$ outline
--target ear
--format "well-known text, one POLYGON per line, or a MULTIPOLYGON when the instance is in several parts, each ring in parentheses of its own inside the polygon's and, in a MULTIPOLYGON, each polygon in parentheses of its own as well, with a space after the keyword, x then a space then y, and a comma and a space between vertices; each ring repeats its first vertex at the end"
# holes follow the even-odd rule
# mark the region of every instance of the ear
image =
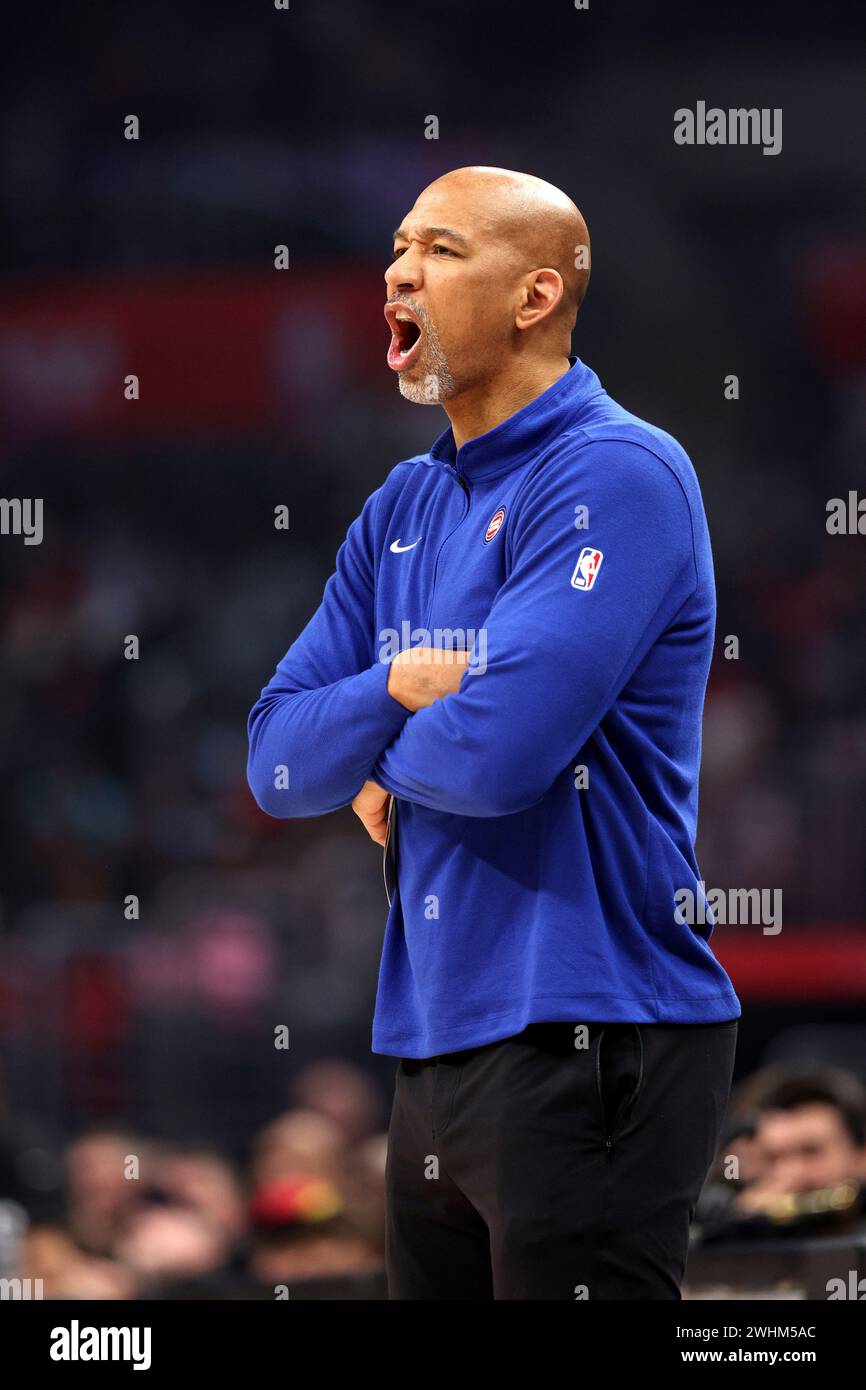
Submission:
POLYGON ((534 271, 527 277, 521 288, 521 296, 515 316, 515 326, 521 330, 529 328, 553 314, 562 300, 564 289, 562 277, 558 271, 552 268, 543 268, 534 271))

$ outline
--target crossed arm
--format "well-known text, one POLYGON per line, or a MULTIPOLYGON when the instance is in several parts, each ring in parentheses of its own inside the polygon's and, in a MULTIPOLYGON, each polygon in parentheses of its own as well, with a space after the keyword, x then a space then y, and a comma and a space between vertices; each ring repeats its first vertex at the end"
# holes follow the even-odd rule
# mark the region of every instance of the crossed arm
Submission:
MULTIPOLYGON (((411 713, 429 706, 437 699, 458 691, 469 659, 469 652, 457 650, 419 647, 400 652, 390 664, 387 686, 389 694, 411 713)), ((391 794, 369 778, 352 802, 352 808, 373 840, 384 847, 387 828, 387 807, 391 794)))
POLYGON ((375 658, 374 556, 382 545, 373 528, 374 494, 346 538, 320 608, 280 664, 250 716, 249 783, 260 806, 273 816, 315 817, 351 803, 373 839, 383 844, 389 794, 434 810, 469 817, 494 817, 517 813, 537 803, 597 728, 638 664, 697 587, 691 513, 680 482, 665 464, 636 443, 594 442, 531 480, 510 520, 511 566, 485 620, 487 669, 467 671, 468 654, 425 647, 403 652, 387 666, 375 658), (604 553, 599 576, 584 593, 576 563, 585 547, 604 553), (590 513, 590 529, 575 533, 574 503, 590 513))

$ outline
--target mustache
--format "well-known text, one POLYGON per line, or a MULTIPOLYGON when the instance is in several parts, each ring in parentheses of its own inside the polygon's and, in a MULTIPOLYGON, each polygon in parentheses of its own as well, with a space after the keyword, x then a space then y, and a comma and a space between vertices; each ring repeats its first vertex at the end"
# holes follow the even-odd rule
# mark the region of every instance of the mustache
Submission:
POLYGON ((430 321, 429 316, 422 306, 418 304, 408 297, 399 295, 396 295, 386 301, 388 305, 401 305, 409 309, 415 314, 422 329, 426 331, 430 328, 430 321))

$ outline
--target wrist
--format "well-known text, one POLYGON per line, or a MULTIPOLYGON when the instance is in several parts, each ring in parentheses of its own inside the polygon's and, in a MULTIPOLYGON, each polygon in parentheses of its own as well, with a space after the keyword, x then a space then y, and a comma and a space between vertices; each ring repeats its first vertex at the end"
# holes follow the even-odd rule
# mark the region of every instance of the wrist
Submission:
POLYGON ((388 693, 412 713, 458 690, 468 661, 468 653, 447 649, 416 648, 404 650, 391 662, 388 679, 388 693))
POLYGON ((410 712, 414 712, 414 706, 410 699, 410 685, 407 676, 407 669, 405 665, 395 660, 390 663, 387 681, 387 689, 390 696, 410 712))

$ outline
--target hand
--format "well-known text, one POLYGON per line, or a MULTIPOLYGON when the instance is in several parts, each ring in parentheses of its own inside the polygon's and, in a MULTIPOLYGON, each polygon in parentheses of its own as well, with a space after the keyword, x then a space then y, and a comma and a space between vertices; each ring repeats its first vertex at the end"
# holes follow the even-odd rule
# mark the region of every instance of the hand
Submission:
POLYGON ((427 647, 417 647, 403 650, 391 661, 388 679, 388 692, 411 713, 430 705, 436 700, 458 691, 470 658, 469 651, 427 647))
POLYGON ((384 847, 386 842, 387 828, 388 804, 390 800, 390 794, 373 781, 368 780, 364 784, 352 803, 352 809, 360 819, 373 840, 384 847))
POLYGON ((762 1181, 756 1180, 737 1193, 734 1198, 734 1204, 737 1209, 744 1212, 755 1212, 764 1213, 782 1198, 793 1195, 788 1190, 766 1180, 762 1181))

